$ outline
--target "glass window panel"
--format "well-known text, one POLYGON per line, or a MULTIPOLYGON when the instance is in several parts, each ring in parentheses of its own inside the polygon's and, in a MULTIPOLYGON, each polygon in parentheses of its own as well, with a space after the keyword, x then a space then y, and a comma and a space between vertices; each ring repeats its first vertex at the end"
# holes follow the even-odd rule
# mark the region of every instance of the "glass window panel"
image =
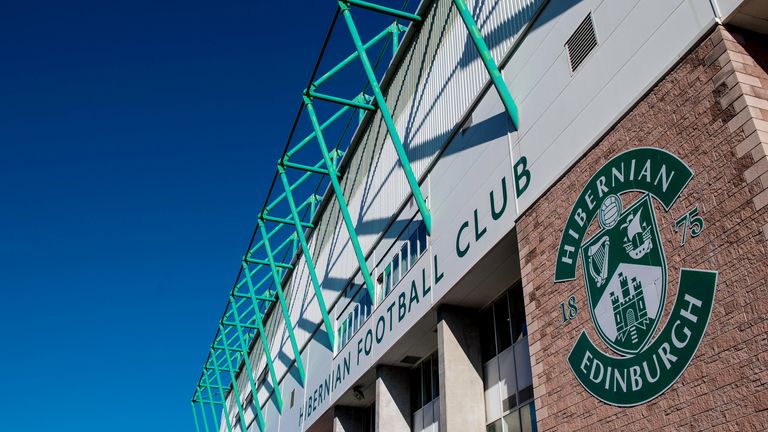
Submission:
POLYGON ((525 337, 514 345, 515 357, 515 361, 517 376, 518 389, 523 389, 531 385, 532 385, 532 375, 530 361, 530 357, 528 345, 528 338, 525 337))
POLYGON ((391 265, 387 265, 384 270, 384 288, 383 295, 386 296, 391 290, 391 265))
POLYGON ((492 308, 481 312, 480 332, 481 340, 481 350, 482 362, 485 363, 495 356, 497 352, 496 349, 494 331, 493 311, 492 308))
POLYGON ((418 244, 418 232, 416 228, 411 235, 409 239, 409 244, 410 260, 411 266, 414 263, 419 255, 418 244))
POLYGON ((360 317, 358 327, 362 325, 365 321, 370 311, 370 299, 367 290, 361 285, 358 289, 356 296, 356 301, 360 306, 360 317))
POLYGON ((432 400, 432 390, 431 386, 432 376, 431 367, 431 363, 430 358, 425 361, 421 363, 422 374, 422 394, 424 404, 432 400))
POLYGON ((516 384, 516 375, 513 349, 507 349, 500 354, 498 359, 499 363, 500 387, 500 396, 502 403, 502 409, 504 413, 517 407, 517 394, 518 390, 516 384))
POLYGON ((513 343, 522 337, 527 336, 527 327, 525 319, 524 301, 523 298, 522 286, 518 284, 510 292, 508 297, 509 299, 509 308, 511 312, 511 317, 513 337, 512 336, 513 343))
POLYGON ((521 424, 521 428, 522 432, 537 432, 535 411, 534 404, 532 403, 520 409, 521 424))
POLYGON ((502 421, 503 420, 499 419, 498 420, 492 423, 487 425, 486 430, 486 432, 503 432, 502 421))
POLYGON ((418 254, 420 255, 426 251, 427 244, 427 240, 426 227, 423 221, 420 222, 417 230, 419 239, 418 241, 419 245, 419 250, 418 254))
POLYGON ((520 415, 520 411, 516 410, 511 412, 504 417, 503 421, 505 425, 506 432, 521 432, 520 415))
POLYGON ((403 276, 404 275, 410 267, 408 260, 408 242, 405 242, 402 247, 400 253, 400 257, 401 261, 400 265, 403 276))
POLYGON ((399 281, 400 277, 400 262, 398 254, 394 256, 392 263, 392 281, 391 288, 395 287, 399 281))
POLYGON ((411 404, 411 408, 412 412, 415 412, 422 407, 421 398, 421 375, 420 366, 410 370, 410 382, 411 404))
POLYGON ((377 297, 379 297, 382 295, 380 294, 384 292, 385 281, 385 277, 384 272, 380 272, 377 277, 376 282, 375 292, 377 297))
POLYGON ((497 347, 497 351, 500 352, 511 346, 512 342, 509 318, 509 314, 508 303, 505 294, 505 297, 496 302, 493 307, 494 311, 497 347))
POLYGON ((432 356, 432 378, 433 392, 432 390, 433 399, 439 397, 439 363, 438 365, 439 358, 437 352, 432 356))
POLYGON ((485 395, 486 417, 486 422, 489 423, 501 418, 502 413, 501 408, 500 397, 499 378, 498 359, 496 357, 484 365, 484 383, 485 395))
POLYGON ((517 398, 520 403, 525 403, 523 402, 529 401, 533 399, 533 389, 532 385, 530 385, 523 388, 518 392, 518 396, 517 398))

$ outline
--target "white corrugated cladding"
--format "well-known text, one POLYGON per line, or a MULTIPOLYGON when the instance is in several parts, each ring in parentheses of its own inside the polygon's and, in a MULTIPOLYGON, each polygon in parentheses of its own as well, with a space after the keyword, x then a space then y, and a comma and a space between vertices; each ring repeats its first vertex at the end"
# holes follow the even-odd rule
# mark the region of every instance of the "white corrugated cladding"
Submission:
MULTIPOLYGON (((467 31, 451 0, 435 0, 430 6, 419 31, 407 47, 400 47, 406 50, 385 94, 416 176, 422 177, 489 79, 475 47, 468 38, 467 31)), ((342 183, 364 252, 372 251, 397 211, 411 194, 383 121, 377 113, 352 155, 348 157, 348 169, 342 183)), ((309 243, 311 248, 326 301, 330 308, 338 298, 340 292, 359 268, 336 203, 333 199, 322 216, 309 243)), ((544 0, 497 0, 467 2, 497 63, 509 51, 516 37, 530 20, 544 0)), ((322 321, 303 257, 295 266, 286 294, 299 347, 305 346, 322 321)), ((267 328, 278 377, 285 377, 289 360, 294 357, 278 305, 270 315, 267 328)), ((257 376, 266 366, 261 343, 257 343, 250 358, 257 376)), ((250 387, 244 373, 238 379, 238 387, 245 396, 250 387)), ((309 349, 305 349, 303 356, 308 375, 312 374, 309 349)), ((269 393, 261 387, 258 396, 264 406, 269 393)), ((417 211, 412 204, 403 217, 409 218, 417 211)), ((376 256, 367 260, 373 274, 376 256)), ((267 386, 272 387, 268 376, 267 386)))

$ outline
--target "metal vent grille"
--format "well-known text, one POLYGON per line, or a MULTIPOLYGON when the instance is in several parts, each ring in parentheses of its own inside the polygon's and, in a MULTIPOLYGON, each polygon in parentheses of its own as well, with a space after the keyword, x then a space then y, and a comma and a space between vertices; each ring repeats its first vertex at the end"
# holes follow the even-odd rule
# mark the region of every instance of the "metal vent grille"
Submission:
POLYGON ((568 51, 571 69, 571 71, 575 71, 585 60, 598 44, 592 18, 590 12, 577 28, 568 40, 565 45, 568 51))

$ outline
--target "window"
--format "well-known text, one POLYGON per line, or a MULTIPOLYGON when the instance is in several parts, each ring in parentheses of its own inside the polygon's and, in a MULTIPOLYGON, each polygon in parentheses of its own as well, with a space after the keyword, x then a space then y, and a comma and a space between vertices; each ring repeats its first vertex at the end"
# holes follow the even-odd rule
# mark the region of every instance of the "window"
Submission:
POLYGON ((439 382, 438 355, 436 351, 423 360, 411 370, 411 381, 410 379, 412 412, 417 411, 439 396, 439 382))
POLYGON ((405 276, 408 271, 426 251, 427 247, 427 242, 426 227, 423 221, 417 221, 409 226, 395 244, 384 261, 384 268, 379 274, 377 280, 378 290, 377 299, 377 303, 387 296, 405 276))
POLYGON ((392 273, 391 264, 386 266, 381 274, 380 274, 378 279, 379 285, 378 289, 379 295, 377 296, 379 301, 384 297, 391 291, 392 285, 392 279, 391 275, 392 273))
MULTIPOLYGON (((405 276, 408 271, 427 250, 427 240, 426 227, 423 221, 414 220, 394 243, 383 260, 378 265, 376 275, 376 305, 380 303, 396 286, 405 276)), ((362 285, 351 284, 345 290, 342 298, 334 307, 332 312, 335 316, 336 345, 335 349, 337 353, 348 343, 370 315, 373 308, 366 287, 362 285)))
POLYGON ((345 297, 351 298, 346 306, 341 312, 336 315, 336 353, 349 342, 371 313, 372 309, 372 304, 367 290, 364 285, 359 285, 351 284, 345 291, 345 297))
POLYGON ((536 430, 535 413, 533 402, 532 378, 522 288, 522 284, 518 283, 495 301, 481 313, 481 352, 483 363, 487 432, 519 432, 536 430))
POLYGON ((394 286, 396 286, 400 279, 400 258, 398 252, 394 257, 391 264, 392 272, 392 282, 390 288, 391 289, 385 293, 388 294, 394 286))
POLYGON ((402 246, 399 254, 400 258, 400 268, 405 270, 410 268, 409 256, 408 252, 409 246, 409 242, 405 241, 402 246))
POLYGON ((412 427, 414 432, 438 432, 439 410, 439 384, 438 353, 434 352, 411 370, 410 383, 411 397, 412 427))

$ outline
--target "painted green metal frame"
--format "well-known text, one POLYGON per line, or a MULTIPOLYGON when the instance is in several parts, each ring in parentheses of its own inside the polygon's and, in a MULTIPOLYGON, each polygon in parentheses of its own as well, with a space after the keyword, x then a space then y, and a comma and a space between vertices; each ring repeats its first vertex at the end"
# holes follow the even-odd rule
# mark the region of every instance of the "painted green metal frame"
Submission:
POLYGON ((519 130, 519 115, 517 106, 512 97, 500 71, 498 66, 493 58, 489 49, 483 38, 479 28, 464 0, 453 0, 454 3, 468 31, 470 37, 477 50, 486 69, 499 96, 515 128, 519 130))
MULTIPOLYGON (((325 301, 309 241, 315 226, 314 219, 321 197, 314 192, 298 205, 295 194, 308 186, 308 181, 318 175, 322 176, 317 188, 325 184, 337 203, 371 301, 376 302, 375 286, 340 181, 339 163, 343 155, 343 149, 328 147, 326 136, 328 129, 358 111, 360 122, 367 111, 379 111, 415 201, 430 235, 432 230, 432 220, 428 204, 423 195, 367 51, 383 41, 391 42, 393 58, 400 44, 400 34, 408 29, 398 21, 422 22, 420 15, 361 0, 337 0, 339 9, 356 50, 318 78, 312 79, 302 94, 302 105, 299 115, 305 111, 311 123, 311 132, 291 148, 287 146, 277 165, 276 181, 281 184, 283 191, 270 202, 266 202, 257 222, 257 228, 241 264, 241 271, 233 288, 192 399, 193 420, 198 432, 211 430, 205 406, 210 408, 215 432, 221 427, 222 417, 228 432, 233 432, 227 401, 230 395, 238 412, 242 430, 246 430, 244 400, 237 386, 237 373, 246 373, 252 394, 252 403, 259 429, 264 430, 264 417, 258 397, 258 385, 251 362, 252 348, 256 338, 260 339, 278 411, 282 412, 283 402, 269 339, 264 324, 268 310, 280 307, 301 385, 305 384, 305 372, 282 282, 303 254, 331 348, 336 346, 334 325, 325 301), (350 99, 320 92, 319 87, 355 60, 359 60, 366 77, 364 89, 372 91, 372 96, 362 92, 350 99), (352 7, 390 15, 396 20, 367 42, 363 43, 352 15, 352 7), (315 107, 315 101, 341 105, 340 109, 321 124, 315 107), (294 161, 312 141, 316 141, 321 159, 314 163, 294 161), (298 179, 291 181, 289 171, 303 172, 298 179), (287 206, 287 215, 272 214, 280 207, 287 206), (234 338, 227 335, 232 328, 236 333, 234 338), (254 278, 260 273, 265 273, 257 282, 254 278), (276 224, 271 230, 267 224, 276 224)), ((515 127, 519 125, 517 107, 464 0, 452 0, 515 127)))

